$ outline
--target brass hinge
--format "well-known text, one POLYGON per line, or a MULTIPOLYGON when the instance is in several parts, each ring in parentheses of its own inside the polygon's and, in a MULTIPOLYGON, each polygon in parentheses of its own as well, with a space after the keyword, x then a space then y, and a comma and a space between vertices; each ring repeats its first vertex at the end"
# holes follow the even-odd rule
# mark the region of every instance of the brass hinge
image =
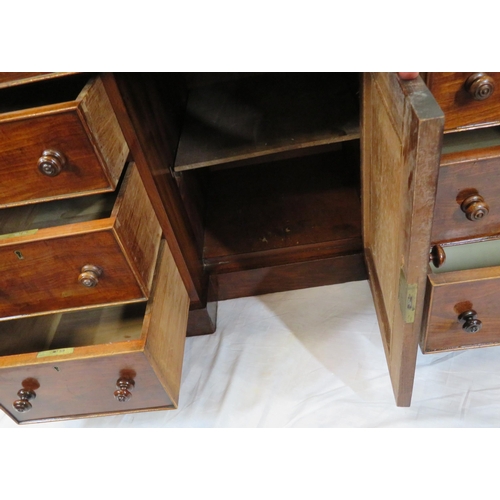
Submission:
POLYGON ((403 269, 401 268, 400 274, 399 287, 399 301, 401 310, 405 323, 413 323, 415 319, 415 314, 417 294, 417 284, 408 284, 406 278, 405 274, 403 269))

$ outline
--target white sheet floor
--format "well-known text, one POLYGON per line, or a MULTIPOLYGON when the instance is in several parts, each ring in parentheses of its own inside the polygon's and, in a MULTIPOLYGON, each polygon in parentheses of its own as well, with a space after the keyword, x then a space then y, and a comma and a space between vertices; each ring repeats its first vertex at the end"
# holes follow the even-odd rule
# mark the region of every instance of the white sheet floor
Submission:
MULTIPOLYGON (((179 410, 151 412, 32 425, 28 427, 255 428, 335 428, 500 427, 500 347, 430 355, 418 355, 412 407, 399 408, 395 405, 379 331, 368 283, 364 281, 219 302, 218 328, 215 334, 187 339, 179 410)), ((17 427, 3 412, 0 417, 0 427, 17 427)))

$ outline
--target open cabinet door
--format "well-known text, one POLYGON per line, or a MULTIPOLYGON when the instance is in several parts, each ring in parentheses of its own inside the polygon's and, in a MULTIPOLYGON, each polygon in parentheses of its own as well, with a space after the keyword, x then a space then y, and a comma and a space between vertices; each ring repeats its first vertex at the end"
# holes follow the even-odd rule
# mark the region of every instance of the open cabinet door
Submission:
POLYGON ((397 406, 410 406, 420 331, 430 244, 431 231, 439 164, 444 118, 442 111, 421 78, 410 81, 401 81, 396 73, 364 73, 363 80, 362 122, 362 185, 363 207, 363 239, 371 289, 373 295, 397 406))

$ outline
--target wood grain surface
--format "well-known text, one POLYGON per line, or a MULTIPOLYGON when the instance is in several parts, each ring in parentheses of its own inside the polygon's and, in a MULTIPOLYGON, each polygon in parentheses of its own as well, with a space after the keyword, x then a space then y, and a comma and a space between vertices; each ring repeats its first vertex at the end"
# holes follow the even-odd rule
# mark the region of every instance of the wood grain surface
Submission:
POLYGON ((357 74, 333 73, 266 73, 238 79, 232 79, 194 88, 190 92, 175 165, 176 171, 258 159, 263 162, 267 156, 305 149, 312 151, 315 147, 321 147, 341 141, 359 138, 358 102, 356 96, 359 85, 357 74))
MULTIPOLYGON (((94 125, 99 122, 110 123, 116 120, 109 105, 97 103, 93 85, 101 85, 98 78, 87 88, 80 87, 82 94, 79 98, 77 93, 70 101, 53 103, 51 98, 46 105, 43 100, 41 105, 18 111, 4 111, 0 116, 0 134, 2 138, 2 147, 0 153, 0 207, 56 198, 78 196, 91 193, 113 190, 116 186, 118 178, 125 164, 128 148, 117 126, 105 129, 94 125), (61 173, 55 177, 44 176, 38 169, 38 161, 45 150, 56 150, 64 156, 66 164, 61 173), (88 128, 87 121, 92 124, 92 130, 88 128), (86 116, 82 120, 82 113, 86 116), (91 102, 87 103, 87 97, 91 102)), ((0 90, 0 97, 11 104, 15 97, 4 94, 14 89, 0 90)), ((37 87, 30 90, 23 85, 23 89, 30 97, 37 94, 37 87)), ((24 93, 19 96, 20 106, 25 102, 24 93)), ((56 87, 65 79, 49 82, 56 87)), ((105 94, 100 92, 101 99, 105 99, 105 94)))
POLYGON ((146 309, 140 304, 36 318, 3 322, 1 339, 15 337, 26 328, 32 328, 31 335, 23 335, 24 346, 18 342, 13 354, 8 341, 0 343, 5 349, 4 356, 0 357, 0 407, 17 422, 36 421, 93 416, 150 409, 170 409, 177 406, 189 301, 168 247, 164 245, 159 257, 154 288, 146 309), (30 379, 36 381, 38 387, 31 412, 18 414, 12 408, 12 403, 17 398, 17 391, 30 379), (128 376, 136 382, 131 399, 123 404, 113 397, 119 376, 128 376))
POLYGON ((440 274, 429 275, 426 320, 424 326, 424 333, 422 341, 422 351, 426 353, 480 347, 500 344, 500 316, 498 312, 498 306, 500 299, 500 267, 495 267, 458 271, 440 274), (477 318, 483 323, 480 331, 476 333, 468 333, 464 331, 457 317, 463 312, 470 309, 477 311, 477 318))
POLYGON ((136 164, 149 197, 187 289, 193 307, 203 308, 206 303, 206 296, 208 288, 208 278, 203 269, 201 254, 176 182, 169 169, 173 164, 176 148, 179 138, 185 101, 177 83, 178 77, 174 74, 128 73, 107 73, 102 77, 105 87, 136 164))
POLYGON ((482 101, 474 100, 466 90, 464 85, 467 79, 473 72, 436 72, 427 74, 427 85, 441 108, 445 115, 445 132, 461 129, 489 126, 500 123, 500 73, 491 72, 486 73, 492 77, 496 84, 496 89, 490 97, 482 101))
POLYGON ((351 152, 340 151, 247 167, 215 171, 210 174, 207 190, 205 229, 204 260, 208 270, 214 273, 284 264, 352 253, 361 250, 361 207, 358 170, 359 154, 355 143, 351 152))
POLYGON ((56 78, 63 77, 74 74, 70 72, 0 72, 0 88, 15 86, 45 80, 56 78))
POLYGON ((444 118, 442 112, 421 78, 410 81, 401 81, 395 73, 365 73, 363 82, 362 139, 363 238, 369 276, 397 406, 410 406, 425 291, 426 273, 428 265, 434 197, 437 182, 444 118))
POLYGON ((120 302, 145 300, 149 295, 152 274, 156 261, 161 232, 135 166, 131 164, 111 216, 94 220, 66 224, 7 235, 0 239, 0 273, 2 277, 0 284, 0 317, 22 316, 120 302), (90 264, 103 269, 98 285, 90 289, 81 285, 78 280, 82 267, 90 264), (127 216, 120 214, 123 209, 127 216))
POLYGON ((159 264, 156 269, 155 287, 153 293, 153 301, 158 304, 150 309, 148 331, 144 351, 159 380, 172 401, 177 406, 181 382, 183 358, 189 307, 189 298, 170 250, 167 243, 163 241, 159 264))
POLYGON ((367 273, 364 261, 364 254, 361 250, 350 254, 331 256, 325 256, 313 260, 297 261, 280 265, 276 264, 211 275, 212 282, 216 291, 216 298, 220 300, 259 295, 319 286, 323 286, 367 279, 367 273))
POLYGON ((160 225, 138 171, 136 165, 132 164, 129 168, 116 205, 113 210, 112 217, 115 217, 114 230, 120 243, 130 263, 130 267, 136 274, 137 279, 143 289, 147 294, 151 288, 162 232, 160 225))
POLYGON ((489 236, 498 233, 500 229, 500 148, 493 147, 484 149, 450 154, 442 157, 437 190, 432 232, 432 239, 433 243, 440 242, 458 240, 489 236), (470 221, 461 207, 463 201, 472 194, 480 194, 489 207, 488 214, 477 220, 470 221))

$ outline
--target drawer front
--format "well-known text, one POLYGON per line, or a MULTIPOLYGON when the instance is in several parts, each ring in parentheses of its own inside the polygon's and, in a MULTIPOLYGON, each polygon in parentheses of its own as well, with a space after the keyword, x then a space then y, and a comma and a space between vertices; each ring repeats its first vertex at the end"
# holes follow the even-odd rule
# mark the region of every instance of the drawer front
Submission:
POLYGON ((429 276, 426 303, 425 325, 422 341, 422 350, 426 353, 488 346, 500 344, 500 267, 487 268, 452 272, 429 276))
MULTIPOLYGON (((130 165, 121 190, 110 217, 102 219, 40 229, 4 236, 0 240, 0 318, 6 318, 122 302, 146 300, 150 291, 161 238, 161 229, 135 165, 130 165)), ((48 204, 41 204, 43 209, 48 204)))
POLYGON ((18 423, 148 410, 176 408, 178 403, 189 303, 188 295, 167 244, 163 242, 160 249, 152 293, 147 304, 139 303, 4 321, 0 338, 0 407, 18 423))
POLYGON ((17 367, 0 371, 0 405, 16 422, 33 421, 91 415, 116 413, 125 411, 129 412, 140 409, 165 409, 175 407, 155 374, 144 353, 137 352, 119 355, 69 361, 56 360, 52 363, 27 367, 17 367), (23 400, 18 394, 21 389, 32 390, 36 397, 27 400, 32 407, 27 411, 20 412, 14 409, 13 402, 23 400), (130 396, 129 401, 119 401, 114 394, 117 389, 117 381, 121 378, 133 380, 134 386, 128 385, 130 396))
POLYGON ((0 249, 0 317, 12 317, 96 305, 103 305, 115 302, 146 299, 145 293, 139 285, 133 271, 112 230, 84 233, 83 234, 13 245, 0 249), (100 275, 96 275, 94 286, 86 286, 79 281, 84 272, 83 267, 88 265, 97 266, 101 271, 100 275))
POLYGON ((471 238, 500 233, 500 156, 490 158, 482 159, 472 159, 465 161, 445 164, 440 167, 431 240, 437 242, 471 238))
POLYGON ((44 106, 27 110, 0 114, 0 135, 2 139, 0 146, 0 207, 56 198, 81 195, 111 190, 115 188, 128 154, 128 148, 101 81, 98 77, 86 86, 75 101, 44 106))
POLYGON ((445 115, 445 131, 467 128, 472 128, 500 123, 500 73, 475 73, 469 72, 441 73, 428 73, 427 80, 428 86, 445 115))

